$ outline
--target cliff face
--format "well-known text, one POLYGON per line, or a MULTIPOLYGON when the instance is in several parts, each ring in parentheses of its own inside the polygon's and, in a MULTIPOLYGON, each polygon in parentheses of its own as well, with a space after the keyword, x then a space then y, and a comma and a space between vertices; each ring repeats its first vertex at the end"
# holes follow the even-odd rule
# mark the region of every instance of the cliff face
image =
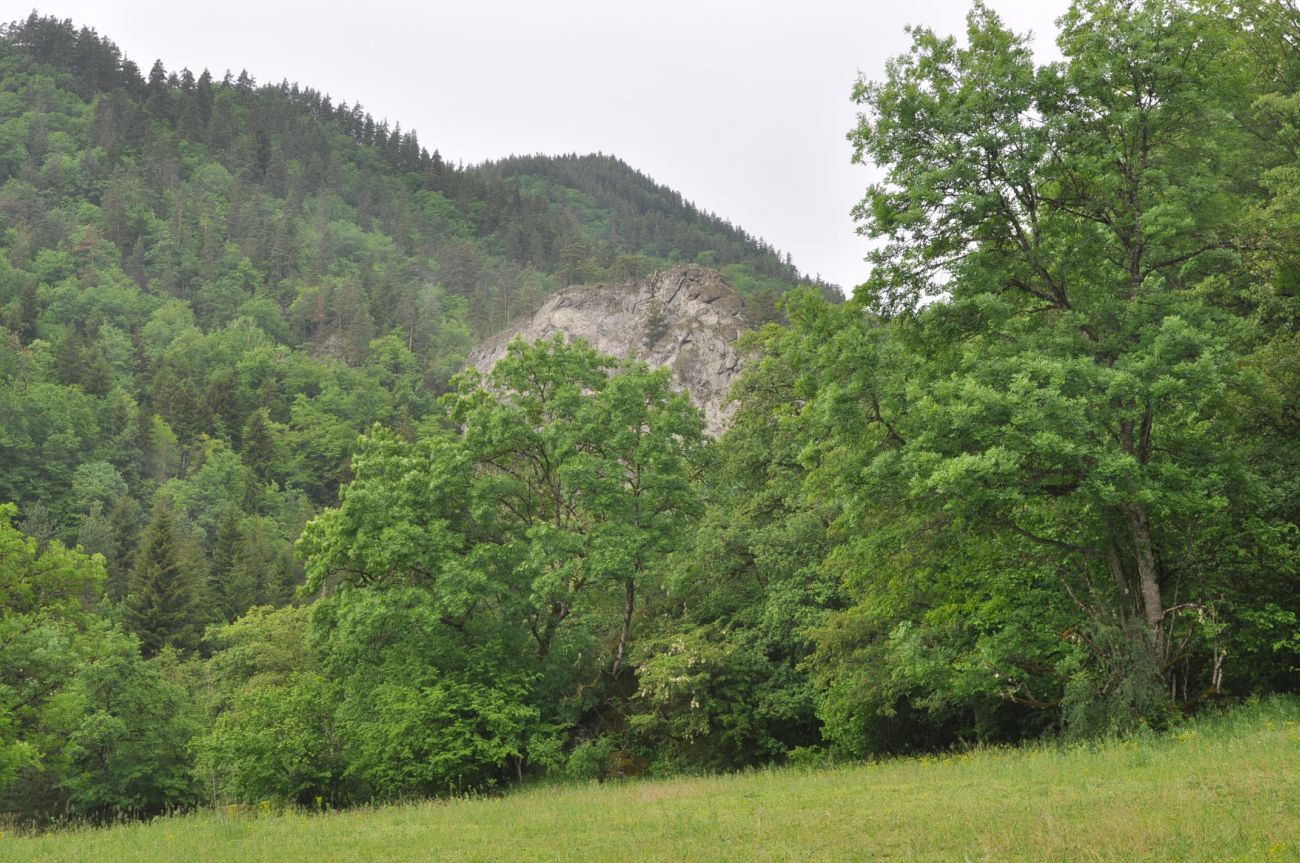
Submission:
POLYGON ((603 354, 642 360, 653 367, 668 367, 675 387, 686 392, 704 412, 709 433, 716 436, 725 428, 730 412, 722 406, 728 390, 741 367, 741 357, 734 343, 746 326, 743 320, 744 298, 717 273, 691 264, 657 272, 634 283, 571 287, 551 297, 535 314, 480 344, 470 353, 466 363, 487 373, 505 353, 508 343, 518 334, 530 343, 562 332, 568 339, 582 338, 603 354))

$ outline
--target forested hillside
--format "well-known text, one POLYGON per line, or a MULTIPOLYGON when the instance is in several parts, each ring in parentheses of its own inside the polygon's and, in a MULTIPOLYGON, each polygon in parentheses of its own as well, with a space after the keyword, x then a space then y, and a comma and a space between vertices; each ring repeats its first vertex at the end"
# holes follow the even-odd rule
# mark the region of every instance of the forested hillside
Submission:
POLYGON ((157 499, 185 511, 196 566, 202 562, 228 619, 254 601, 285 601, 296 577, 288 546, 314 508, 334 500, 359 433, 375 422, 401 427, 421 417, 473 343, 529 311, 558 286, 640 275, 668 263, 700 259, 725 270, 770 316, 774 296, 797 285, 798 275, 787 259, 610 157, 530 158, 464 169, 447 164, 397 124, 376 123, 363 109, 295 85, 259 86, 246 74, 221 78, 155 66, 144 75, 110 42, 88 29, 34 15, 7 28, 0 40, 0 359, 1 499, 21 504, 26 530, 103 553, 110 564, 110 596, 124 596, 126 573, 157 499))
POLYGON ((1058 735, 1075 739, 1173 725, 1209 705, 1300 685, 1300 8, 1266 0, 1078 0, 1059 24, 1060 63, 1036 64, 1028 42, 977 3, 962 39, 915 29, 912 50, 855 88, 854 157, 881 170, 855 214, 874 244, 869 278, 847 304, 797 281, 790 263, 607 157, 515 159, 454 169, 407 136, 310 91, 135 70, 94 34, 38 17, 9 29, 3 44, 0 215, 0 501, 0 601, 0 808, 22 817, 132 815, 212 802, 272 800, 320 806, 498 788, 546 775, 586 778, 723 769, 1058 735), (756 302, 730 431, 710 441, 699 412, 656 371, 559 340, 514 344, 491 372, 454 372, 469 345, 559 285, 626 276, 684 258, 715 264, 756 302))

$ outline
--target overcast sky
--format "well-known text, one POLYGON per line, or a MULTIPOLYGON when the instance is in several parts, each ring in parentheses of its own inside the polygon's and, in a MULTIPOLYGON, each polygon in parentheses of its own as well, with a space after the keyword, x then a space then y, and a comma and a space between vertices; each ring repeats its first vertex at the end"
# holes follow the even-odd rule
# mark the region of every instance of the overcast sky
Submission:
MULTIPOLYGON (((191 6, 170 0, 49 0, 39 10, 97 29, 146 70, 157 57, 170 69, 248 70, 259 82, 298 81, 417 132, 423 145, 464 163, 523 153, 610 153, 793 256, 798 267, 850 289, 865 278, 866 241, 856 235, 849 212, 871 178, 867 168, 852 165, 846 135, 856 116, 848 95, 858 72, 880 78, 886 58, 906 49, 905 23, 921 24, 945 33, 962 31, 966 0, 912 0, 908 2, 789 0, 619 2, 615 0, 477 0, 362 3, 228 0, 191 6)), ((1055 58, 1053 21, 1067 7, 1065 0, 989 0, 1015 29, 1034 31, 1039 57, 1055 58)))

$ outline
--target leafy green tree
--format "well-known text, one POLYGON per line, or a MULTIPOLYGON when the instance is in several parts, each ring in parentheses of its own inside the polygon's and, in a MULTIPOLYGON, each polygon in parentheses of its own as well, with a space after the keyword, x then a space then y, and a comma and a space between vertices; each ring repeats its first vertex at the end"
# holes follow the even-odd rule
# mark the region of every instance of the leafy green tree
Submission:
POLYGON ((250 802, 272 799, 311 806, 319 799, 339 803, 349 802, 340 792, 345 763, 340 756, 331 708, 337 699, 337 685, 316 673, 307 671, 294 674, 282 684, 250 686, 236 694, 232 702, 217 718, 213 730, 198 743, 198 768, 211 787, 214 802, 231 799, 250 802))
POLYGON ((0 535, 3 539, 3 580, 0 584, 0 606, 7 614, 24 615, 43 613, 82 622, 94 616, 93 605, 103 587, 104 576, 102 561, 66 548, 56 542, 41 545, 32 537, 23 536, 11 525, 18 509, 12 504, 2 504, 0 508, 0 535))
POLYGON ((193 727, 192 700, 184 688, 168 680, 157 664, 141 662, 137 644, 97 614, 105 580, 103 559, 65 548, 56 540, 42 546, 13 528, 14 506, 0 505, 0 812, 30 820, 70 813, 92 817, 155 812, 193 802, 187 746, 193 727))
POLYGON ((870 747, 869 716, 928 715, 931 727, 1033 728, 1028 718, 1007 726, 1006 704, 1058 710, 1081 731, 1158 718, 1172 703, 1190 704, 1224 686, 1224 615, 1245 597, 1269 591, 1270 567, 1220 568, 1210 560, 1286 557, 1290 531, 1253 508, 1266 486, 1236 448, 1222 446, 1234 427, 1226 399, 1238 381, 1230 355, 1250 320, 1228 296, 1252 277, 1240 258, 1245 200, 1232 168, 1252 147, 1231 115, 1244 107, 1243 65, 1224 22, 1178 2, 1115 3, 1078 2, 1062 20, 1063 64, 1035 67, 1028 45, 979 4, 970 15, 966 45, 917 29, 912 52, 892 62, 885 82, 860 84, 855 96, 865 110, 852 136, 859 159, 876 161, 885 174, 857 210, 864 231, 884 241, 837 345, 817 358, 826 374, 808 416, 819 464, 812 482, 847 501, 840 530, 859 534, 834 555, 861 600, 821 630, 822 678, 840 739, 870 747))
POLYGON ((73 474, 70 509, 73 514, 83 515, 98 505, 101 511, 109 509, 124 495, 128 493, 128 486, 118 470, 111 464, 104 462, 85 462, 78 466, 73 474))
MULTIPOLYGON (((487 379, 466 372, 443 402, 446 419, 410 443, 380 429, 367 436, 353 463, 357 478, 343 490, 341 505, 312 521, 300 542, 311 591, 338 586, 326 632, 340 628, 344 612, 414 616, 422 636, 414 642, 443 657, 405 670, 395 680, 428 680, 424 695, 385 690, 394 710, 444 710, 464 699, 498 711, 517 742, 481 751, 517 757, 526 714, 510 714, 519 704, 537 712, 545 722, 572 723, 575 710, 626 691, 632 647, 643 602, 659 591, 660 566, 699 513, 690 475, 703 430, 699 412, 669 388, 666 374, 634 365, 613 374, 614 362, 581 343, 567 344, 557 339, 530 346, 517 341, 487 379), (474 688, 473 681, 491 681, 488 690, 474 688)), ((368 660, 381 668, 399 661, 400 652, 368 660)), ((368 639, 330 636, 332 644, 366 644, 368 639)), ((363 667, 360 656, 345 667, 363 667)))
POLYGON ((490 552, 508 566, 514 579, 524 575, 531 584, 528 621, 540 658, 549 655, 555 636, 584 594, 610 592, 621 599, 620 626, 609 671, 616 674, 622 666, 636 604, 637 582, 672 546, 676 534, 698 514, 690 481, 690 461, 701 440, 700 416, 683 395, 670 392, 666 371, 651 372, 635 364, 609 378, 614 363, 580 342, 568 346, 558 338, 531 346, 517 341, 482 384, 473 373, 463 376, 458 392, 447 399, 449 418, 464 429, 462 439, 487 475, 475 490, 496 515, 492 530, 508 541, 490 552))
POLYGON ((61 520, 68 511, 76 468, 95 448, 101 434, 93 398, 77 388, 42 382, 20 382, 0 387, 0 458, 7 467, 0 475, 0 499, 22 501, 27 505, 40 503, 61 520))
POLYGON ((838 311, 811 297, 797 309, 822 313, 823 322, 817 337, 774 328, 750 337, 748 370, 731 391, 737 407, 731 426, 715 448, 699 482, 704 513, 687 546, 672 557, 667 570, 665 604, 637 657, 638 690, 628 721, 636 743, 666 767, 682 765, 730 768, 782 758, 794 749, 821 745, 817 692, 803 666, 814 648, 808 631, 824 621, 827 612, 845 605, 837 572, 823 564, 834 544, 825 528, 838 511, 835 500, 804 491, 809 475, 799 457, 807 442, 794 405, 810 391, 804 377, 815 367, 814 354, 824 349, 838 311))
POLYGON ((227 799, 252 801, 275 799, 313 805, 317 796, 335 803, 346 802, 343 760, 334 718, 339 696, 338 684, 321 675, 320 656, 307 636, 311 609, 290 607, 276 610, 260 605, 233 622, 212 630, 208 637, 213 649, 205 669, 215 693, 211 708, 215 720, 209 731, 195 742, 197 770, 215 803, 227 799))
POLYGON ((164 656, 144 663, 130 643, 131 650, 88 663, 78 674, 72 694, 80 701, 81 716, 67 743, 71 771, 64 783, 72 806, 81 814, 96 817, 157 814, 197 803, 198 791, 191 769, 190 743, 199 727, 198 707, 184 685, 170 678, 164 656))
POLYGON ((399 587, 388 590, 349 590, 323 601, 316 610, 314 628, 328 678, 338 683, 342 694, 334 717, 349 776, 357 782, 350 791, 361 799, 452 793, 494 785, 507 774, 506 764, 522 759, 527 734, 537 723, 539 708, 529 703, 534 673, 519 634, 502 628, 499 621, 483 616, 450 625, 445 621, 445 604, 435 592, 417 587, 399 587))

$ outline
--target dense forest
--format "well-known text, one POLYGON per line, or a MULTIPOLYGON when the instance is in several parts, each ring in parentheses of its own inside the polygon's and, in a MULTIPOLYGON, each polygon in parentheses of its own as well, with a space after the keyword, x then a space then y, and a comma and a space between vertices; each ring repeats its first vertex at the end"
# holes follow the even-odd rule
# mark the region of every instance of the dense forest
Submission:
POLYGON ((613 159, 598 156, 520 159, 459 170, 426 151, 414 136, 317 92, 287 85, 257 87, 246 74, 221 80, 155 65, 146 77, 95 32, 35 15, 6 29, 0 48, 2 109, 0 306, 2 405, 0 499, 21 504, 25 531, 106 555, 111 597, 118 600, 156 498, 180 507, 203 534, 197 554, 211 568, 244 567, 240 575, 210 572, 227 620, 256 602, 288 600, 296 577, 288 547, 313 509, 335 500, 358 434, 373 423, 406 426, 423 416, 473 343, 535 307, 553 289, 575 283, 633 279, 663 264, 698 259, 722 268, 770 319, 775 296, 799 284, 797 272, 775 252, 613 159))
POLYGON ((602 778, 904 752, 1051 735, 1078 738, 1170 725, 1210 704, 1300 686, 1300 7, 1267 0, 1078 0, 1059 22, 1060 62, 1036 64, 1029 43, 976 3, 962 39, 914 29, 912 49, 854 89, 853 157, 882 171, 854 213, 873 244, 867 281, 844 303, 825 285, 801 286, 791 261, 609 157, 515 158, 468 168, 448 165, 409 134, 311 90, 137 68, 95 32, 34 15, 0 39, 0 460, 0 508, 0 809, 15 818, 123 816, 212 803, 273 801, 317 807, 496 788, 540 777, 602 778), (456 371, 470 345, 569 282, 623 280, 682 259, 718 266, 750 299, 754 323, 731 428, 717 441, 664 373, 558 341, 516 346, 490 375, 456 371))

